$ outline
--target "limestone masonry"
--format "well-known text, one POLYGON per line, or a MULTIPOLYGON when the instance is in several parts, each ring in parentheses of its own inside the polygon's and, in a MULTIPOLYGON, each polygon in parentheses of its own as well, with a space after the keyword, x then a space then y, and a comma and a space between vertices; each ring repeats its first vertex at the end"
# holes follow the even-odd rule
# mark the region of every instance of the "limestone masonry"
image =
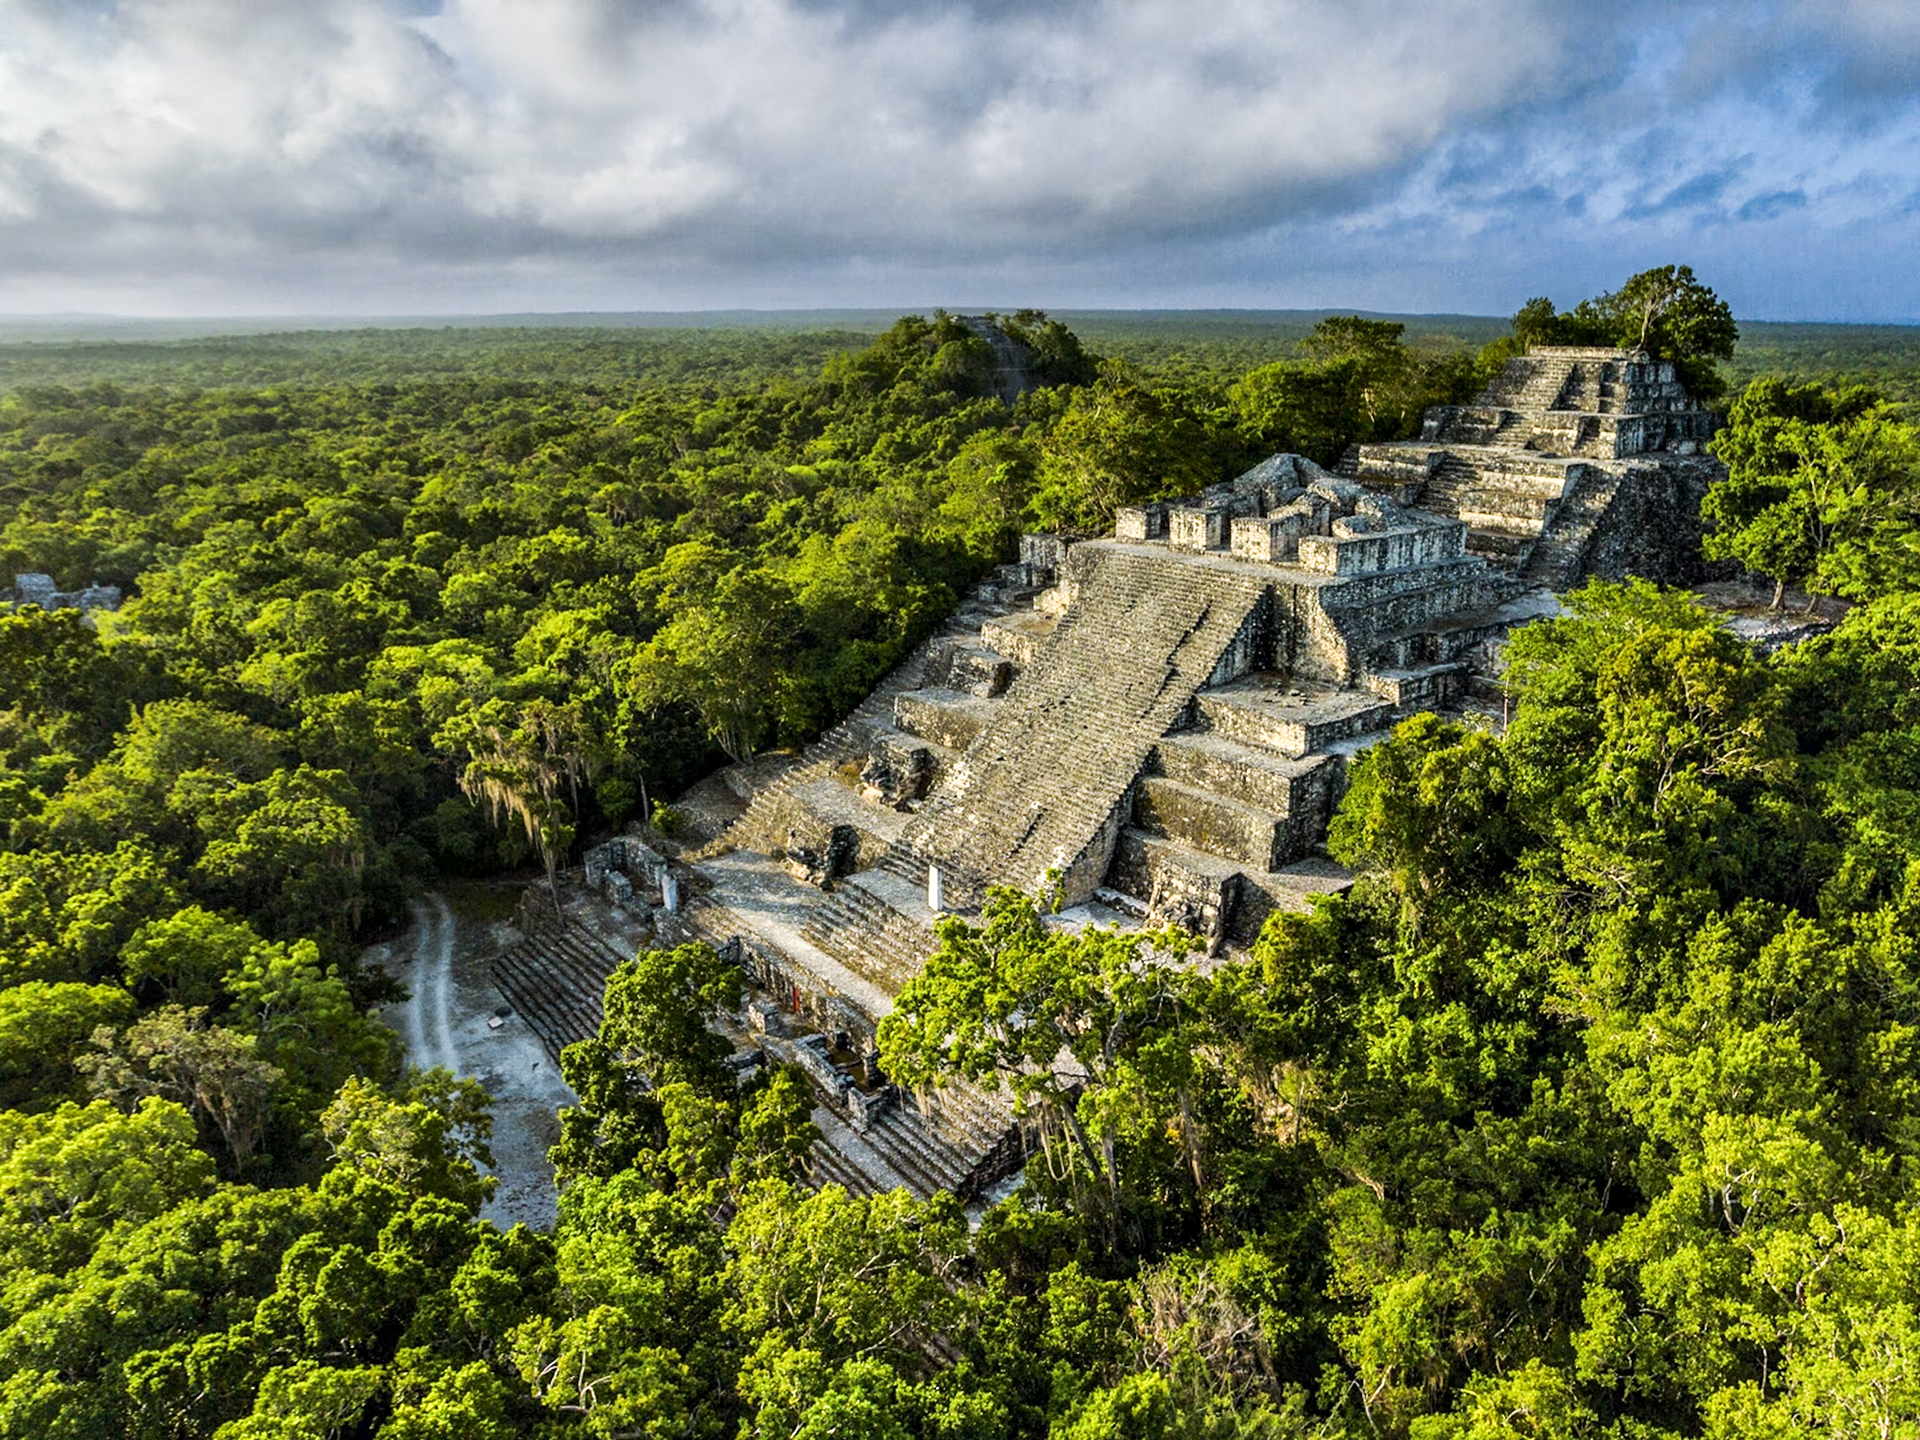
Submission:
POLYGON ((1217 951, 1249 944, 1274 907, 1297 908, 1349 878, 1318 850, 1350 758, 1412 712, 1477 708, 1499 723, 1498 646, 1513 625, 1557 609, 1553 596, 1591 574, 1689 580, 1698 554, 1698 502, 1716 468, 1702 453, 1716 417, 1690 401, 1667 363, 1615 350, 1539 349, 1514 361, 1473 405, 1429 411, 1420 440, 1357 447, 1334 473, 1287 454, 1188 499, 1121 510, 1110 538, 1024 537, 1020 551, 856 711, 753 797, 744 814, 691 868, 680 913, 662 917, 663 935, 700 934, 740 961, 760 997, 746 1017, 762 1047, 803 1065, 826 1099, 817 1175, 865 1191, 898 1183, 975 1194, 1019 1162, 1019 1135, 1003 1099, 964 1089, 905 1104, 874 1066, 874 1027, 934 947, 934 909, 975 913, 989 884, 1060 888, 1059 926, 1183 924, 1217 951))

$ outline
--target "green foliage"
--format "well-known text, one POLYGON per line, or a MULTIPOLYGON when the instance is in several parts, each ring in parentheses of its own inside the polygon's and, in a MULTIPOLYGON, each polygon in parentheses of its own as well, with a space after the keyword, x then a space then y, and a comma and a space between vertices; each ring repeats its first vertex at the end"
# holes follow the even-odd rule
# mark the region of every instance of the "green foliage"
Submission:
POLYGON ((210 1188, 214 1169, 196 1145, 193 1122, 184 1109, 168 1100, 149 1098, 125 1115, 99 1100, 84 1107, 70 1103, 38 1116, 0 1110, 0 1249, 11 1271, 62 1272, 83 1263, 101 1237, 116 1225, 139 1224, 210 1188))
POLYGON ((1037 483, 1029 510, 1036 525, 1043 529, 1087 532, 1105 529, 1120 506, 1188 494, 1219 479, 1223 467, 1204 420, 1184 397, 1171 390, 1153 387, 1145 378, 1121 365, 1105 365, 1094 384, 1075 392, 1042 441, 1037 483))
POLYGON ((1325 318, 1299 343, 1304 363, 1274 363, 1247 373, 1227 391, 1239 429, 1259 454, 1289 449, 1330 467, 1351 444, 1406 438, 1416 433, 1427 406, 1465 401, 1477 386, 1476 372, 1466 355, 1421 353, 1403 344, 1405 325, 1350 316, 1325 318))
POLYGON ((1859 600, 1913 587, 1920 578, 1920 550, 1915 550, 1915 520, 1920 511, 1920 441, 1912 427, 1897 422, 1875 394, 1859 388, 1836 392, 1819 385, 1792 387, 1777 379, 1756 380, 1730 409, 1727 424, 1710 445, 1729 472, 1709 490, 1702 512, 1711 525, 1704 546, 1708 558, 1727 559, 1776 582, 1774 607, 1779 609, 1788 583, 1859 600))
POLYGON ((21 1110, 38 1107, 67 1097, 77 1086, 74 1062, 98 1028, 116 1029, 133 1018, 134 998, 118 986, 32 981, 0 990, 0 1109, 21 1110))
POLYGON ((561 1113, 561 1138, 551 1154, 561 1183, 570 1186, 580 1177, 643 1173, 663 1191, 737 1197, 757 1180, 792 1179, 802 1171, 816 1132, 806 1082, 794 1071, 780 1067, 747 1082, 727 1063, 732 1045, 709 1027, 719 1017, 739 1008, 742 974, 705 944, 690 944, 669 951, 647 950, 617 970, 607 983, 602 1024, 596 1037, 566 1047, 561 1070, 582 1103, 561 1113))

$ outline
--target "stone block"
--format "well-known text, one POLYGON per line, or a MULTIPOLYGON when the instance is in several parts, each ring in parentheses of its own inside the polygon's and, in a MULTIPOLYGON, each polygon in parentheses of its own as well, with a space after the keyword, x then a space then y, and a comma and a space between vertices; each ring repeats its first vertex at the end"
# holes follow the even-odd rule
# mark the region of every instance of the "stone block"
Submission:
POLYGON ((1033 663, 1040 647, 1053 632, 1055 625, 1051 618, 1036 612, 1011 615, 984 623, 981 628, 981 637, 984 644, 1016 665, 1025 666, 1033 663))
POLYGON ((1228 542, 1229 510, 1224 507, 1174 507, 1168 513, 1168 543, 1175 549, 1198 552, 1225 548, 1228 542))
POLYGON ((955 751, 964 751, 985 727, 992 714, 992 702, 948 688, 929 688, 924 690, 903 692, 895 698, 895 720, 900 729, 955 751))
POLYGON ((1005 657, 981 645, 962 644, 953 649, 948 666, 947 683, 949 688, 985 698, 997 697, 1007 689, 1014 676, 1014 668, 1005 657))
POLYGON ((1299 541, 1310 520, 1305 514, 1293 510, 1266 517, 1237 517, 1231 524, 1231 550, 1236 557, 1262 563, 1290 563, 1297 558, 1299 541))
POLYGON ((1263 871, 1269 870, 1288 857, 1290 835, 1284 818, 1206 790, 1197 789, 1163 777, 1142 777, 1135 796, 1134 825, 1148 833, 1177 841, 1198 850, 1263 871))
POLYGON ((1301 537, 1297 544, 1301 567, 1320 574, 1346 576, 1380 573, 1442 563, 1459 558, 1465 551, 1466 525, 1458 521, 1372 533, 1362 533, 1358 516, 1334 521, 1335 535, 1301 537))
POLYGON ((1049 534, 1022 534, 1019 544, 1019 561, 1028 567, 1030 576, 1034 584, 1051 583, 1063 566, 1069 542, 1059 535, 1049 534))
POLYGON ((1362 683, 1368 691, 1402 711, 1440 708, 1453 703, 1465 694, 1468 678, 1466 665, 1459 663, 1442 663, 1428 666, 1388 669, 1366 673, 1362 683))
POLYGON ((1330 780, 1328 757, 1283 758, 1272 751, 1233 740, 1222 734, 1194 731, 1169 736, 1158 742, 1152 764, 1156 772, 1184 785, 1211 792, 1285 817, 1322 811, 1330 780))
POLYGON ((1240 866, 1130 826, 1119 835, 1108 877, 1109 887, 1144 901, 1154 922, 1176 924, 1207 939, 1222 935, 1231 923, 1242 883, 1240 866))
POLYGON ((956 751, 965 751, 993 715, 990 701, 947 687, 928 689, 907 689, 893 699, 893 721, 900 729, 956 751))
POLYGON ((856 1131, 864 1134, 882 1117, 895 1107, 895 1088, 890 1085, 883 1085, 870 1090, 851 1085, 844 1093, 849 1122, 856 1131))
POLYGON ((1372 695, 1358 690, 1311 690, 1293 686, 1245 683, 1220 690, 1202 692, 1195 697, 1196 708, 1206 728, 1230 739, 1266 748, 1282 756, 1300 757, 1333 743, 1392 724, 1393 709, 1372 695))
POLYGON ((1150 504, 1143 506, 1120 508, 1116 513, 1116 539, 1132 543, 1144 543, 1166 540, 1168 535, 1168 509, 1163 504, 1150 504))

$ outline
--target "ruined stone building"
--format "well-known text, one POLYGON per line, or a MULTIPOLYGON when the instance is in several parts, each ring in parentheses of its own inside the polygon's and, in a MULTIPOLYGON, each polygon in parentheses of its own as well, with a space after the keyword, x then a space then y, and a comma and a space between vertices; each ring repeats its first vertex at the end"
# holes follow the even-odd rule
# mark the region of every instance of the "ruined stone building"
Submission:
POLYGON ((33 605, 45 610, 72 608, 85 612, 118 609, 124 594, 118 586, 89 584, 74 591, 59 591, 51 575, 37 572, 16 573, 10 592, 0 595, 0 599, 17 606, 33 605))
POLYGON ((1430 411, 1419 440, 1359 447, 1335 474, 1288 454, 1187 499, 1122 510, 1108 538, 1025 537, 1020 552, 874 694, 767 787, 690 872, 679 923, 740 959, 758 992, 751 1019, 766 1048, 804 1064, 826 1099, 817 1175, 862 1191, 894 1185, 976 1192, 1020 1158, 1005 1100, 963 1088, 941 1092, 926 1111, 894 1094, 873 1066, 874 1027, 932 950, 935 910, 975 912, 990 884, 1060 889, 1059 925, 1181 923, 1219 951, 1249 944, 1273 908, 1299 908, 1348 877, 1318 850, 1351 757, 1415 711, 1499 706, 1493 666, 1509 628, 1557 608, 1552 595, 1591 574, 1683 578, 1697 553, 1698 504, 1715 464, 1700 453, 1715 420, 1686 396, 1670 365, 1616 350, 1542 349, 1514 361, 1474 405, 1430 411))

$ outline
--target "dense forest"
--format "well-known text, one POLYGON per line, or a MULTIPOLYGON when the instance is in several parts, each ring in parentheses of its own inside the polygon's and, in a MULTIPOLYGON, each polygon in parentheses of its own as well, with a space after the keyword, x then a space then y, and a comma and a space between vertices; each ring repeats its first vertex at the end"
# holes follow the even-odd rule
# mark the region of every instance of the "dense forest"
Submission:
MULTIPOLYGON (((1920 674, 1920 459, 1904 414, 1858 386, 1900 350, 1850 351, 1752 384, 1705 301, 1652 340, 1737 382, 1711 544, 1724 563, 1854 604, 1833 634, 1761 657, 1684 591, 1592 585, 1510 647, 1514 719, 1504 736, 1420 716, 1358 762, 1329 845, 1360 880, 1307 915, 1277 915, 1247 958, 1187 968, 1185 936, 1056 935, 1033 897, 999 891, 980 925, 955 920, 881 1035, 887 1072, 912 1087, 996 1076, 1017 1089, 1041 1144, 1016 1195, 973 1224, 956 1203, 806 1188, 811 1103, 799 1078, 777 1068, 743 1088, 706 1020, 739 1002, 739 974, 702 946, 641 954, 612 980, 602 1034, 570 1049, 555 1232, 500 1231, 476 1218, 489 1187, 486 1097, 474 1083, 410 1070, 368 1009, 390 986, 356 957, 419 878, 553 863, 725 761, 811 736, 864 693, 1028 527, 1098 528, 1120 503, 1187 492, 1279 448, 1331 461, 1354 441, 1408 434, 1424 406, 1470 396, 1521 336, 1409 337, 1397 323, 1330 316, 1280 341, 1173 331, 1122 344, 1031 312, 1002 318, 1044 383, 1006 406, 985 344, 951 316, 906 317, 883 333, 468 333, 178 342, 176 371, 105 348, 11 347, 0 359, 0 568, 125 587, 121 610, 0 614, 0 1436, 117 1437, 1095 1437, 1920 1436, 1920 674)), ((1526 324, 1651 332, 1659 276, 1526 324)))

